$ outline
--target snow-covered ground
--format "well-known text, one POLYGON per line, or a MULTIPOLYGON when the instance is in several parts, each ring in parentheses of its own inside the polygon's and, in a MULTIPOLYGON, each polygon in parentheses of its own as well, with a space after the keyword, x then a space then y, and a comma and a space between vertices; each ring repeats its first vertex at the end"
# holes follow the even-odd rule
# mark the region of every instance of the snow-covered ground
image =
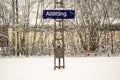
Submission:
POLYGON ((0 80, 120 80, 120 57, 86 57, 88 58, 82 57, 67 57, 66 60, 66 67, 65 69, 55 70, 53 68, 53 57, 40 57, 34 58, 32 57, 28 58, 24 58, 20 57, 22 58, 1 58, 0 61, 0 80))

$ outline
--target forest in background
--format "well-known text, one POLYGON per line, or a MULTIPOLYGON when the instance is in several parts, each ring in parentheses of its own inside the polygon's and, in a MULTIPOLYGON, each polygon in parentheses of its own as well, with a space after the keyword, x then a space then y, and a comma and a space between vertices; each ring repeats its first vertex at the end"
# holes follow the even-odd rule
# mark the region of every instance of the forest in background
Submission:
MULTIPOLYGON (((75 10, 76 16, 75 14, 75 19, 68 20, 64 19, 65 37, 65 51, 66 55, 71 56, 101 56, 105 55, 106 56, 115 56, 120 54, 120 0, 68 0, 64 0, 64 9, 70 9, 75 10)), ((4 0, 0 0, 0 39, 1 49, 0 51, 2 56, 18 56, 23 55, 27 56, 34 55, 49 55, 49 56, 53 55, 53 51, 54 25, 54 20, 48 19, 43 19, 42 17, 43 13, 42 15, 43 10, 48 9, 54 9, 54 0, 4 0)), ((59 44, 61 44, 60 41, 59 44)))

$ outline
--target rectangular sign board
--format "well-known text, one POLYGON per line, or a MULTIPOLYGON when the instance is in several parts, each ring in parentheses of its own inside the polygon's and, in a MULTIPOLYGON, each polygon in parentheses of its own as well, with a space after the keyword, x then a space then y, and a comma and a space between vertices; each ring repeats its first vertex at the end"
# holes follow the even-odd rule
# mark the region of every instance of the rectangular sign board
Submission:
POLYGON ((43 10, 43 19, 74 19, 75 17, 75 10, 43 10))

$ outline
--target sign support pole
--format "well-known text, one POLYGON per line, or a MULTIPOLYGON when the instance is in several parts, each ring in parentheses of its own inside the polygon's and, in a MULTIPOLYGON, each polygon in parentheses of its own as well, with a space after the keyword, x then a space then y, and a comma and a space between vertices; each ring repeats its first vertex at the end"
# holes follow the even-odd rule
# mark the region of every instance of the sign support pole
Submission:
POLYGON ((53 43, 54 51, 54 70, 57 68, 62 69, 60 68, 65 68, 65 60, 64 56, 65 58, 64 54, 65 52, 63 51, 65 51, 64 47, 65 49, 64 36, 64 29, 65 31, 64 26, 64 19, 74 19, 75 17, 75 10, 64 10, 63 7, 64 9, 63 0, 54 0, 54 10, 43 10, 43 18, 46 19, 54 19, 54 39, 53 43), (62 7, 62 11, 61 9, 62 7))
MULTIPOLYGON (((65 64, 64 51, 65 44, 64 43, 64 28, 63 19, 54 19, 54 71, 56 68, 60 69, 61 68, 65 68, 65 64), (55 64, 58 62, 58 64, 58 65, 55 64), (57 58, 58 60, 57 62, 57 58), (61 61, 62 59, 62 63, 61 61)), ((54 0, 54 8, 57 9, 55 8, 59 9, 57 8, 63 8, 63 0, 54 0)))

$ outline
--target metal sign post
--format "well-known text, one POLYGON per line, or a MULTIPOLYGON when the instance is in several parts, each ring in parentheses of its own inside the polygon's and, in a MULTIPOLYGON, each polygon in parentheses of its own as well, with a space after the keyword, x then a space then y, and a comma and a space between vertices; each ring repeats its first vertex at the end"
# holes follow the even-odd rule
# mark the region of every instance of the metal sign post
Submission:
MULTIPOLYGON (((59 18, 61 17, 55 17, 59 19, 60 20, 55 19, 54 22, 54 70, 57 68, 61 69, 59 68, 65 68, 65 64, 64 51, 65 44, 64 43, 64 32, 63 19, 62 18, 64 17, 59 18), (58 59, 58 67, 56 64, 56 59, 58 59), (61 59, 63 60, 62 63, 63 63, 61 66, 61 59)), ((63 0, 57 1, 59 0, 54 0, 54 6, 55 10, 57 8, 63 8, 63 0)), ((60 16, 65 16, 66 15, 63 11, 63 15, 61 14, 60 16)))
POLYGON ((56 9, 52 10, 43 10, 43 18, 46 19, 54 19, 54 71, 56 68, 60 69, 61 68, 65 68, 65 64, 64 51, 65 44, 64 43, 64 22, 63 24, 65 18, 66 19, 74 19, 75 17, 75 11, 73 10, 58 10, 60 7, 60 9, 63 8, 63 0, 54 0, 54 8, 56 9), (57 62, 58 59, 58 65, 56 64, 57 62), (62 59, 62 63, 61 61, 62 59))

